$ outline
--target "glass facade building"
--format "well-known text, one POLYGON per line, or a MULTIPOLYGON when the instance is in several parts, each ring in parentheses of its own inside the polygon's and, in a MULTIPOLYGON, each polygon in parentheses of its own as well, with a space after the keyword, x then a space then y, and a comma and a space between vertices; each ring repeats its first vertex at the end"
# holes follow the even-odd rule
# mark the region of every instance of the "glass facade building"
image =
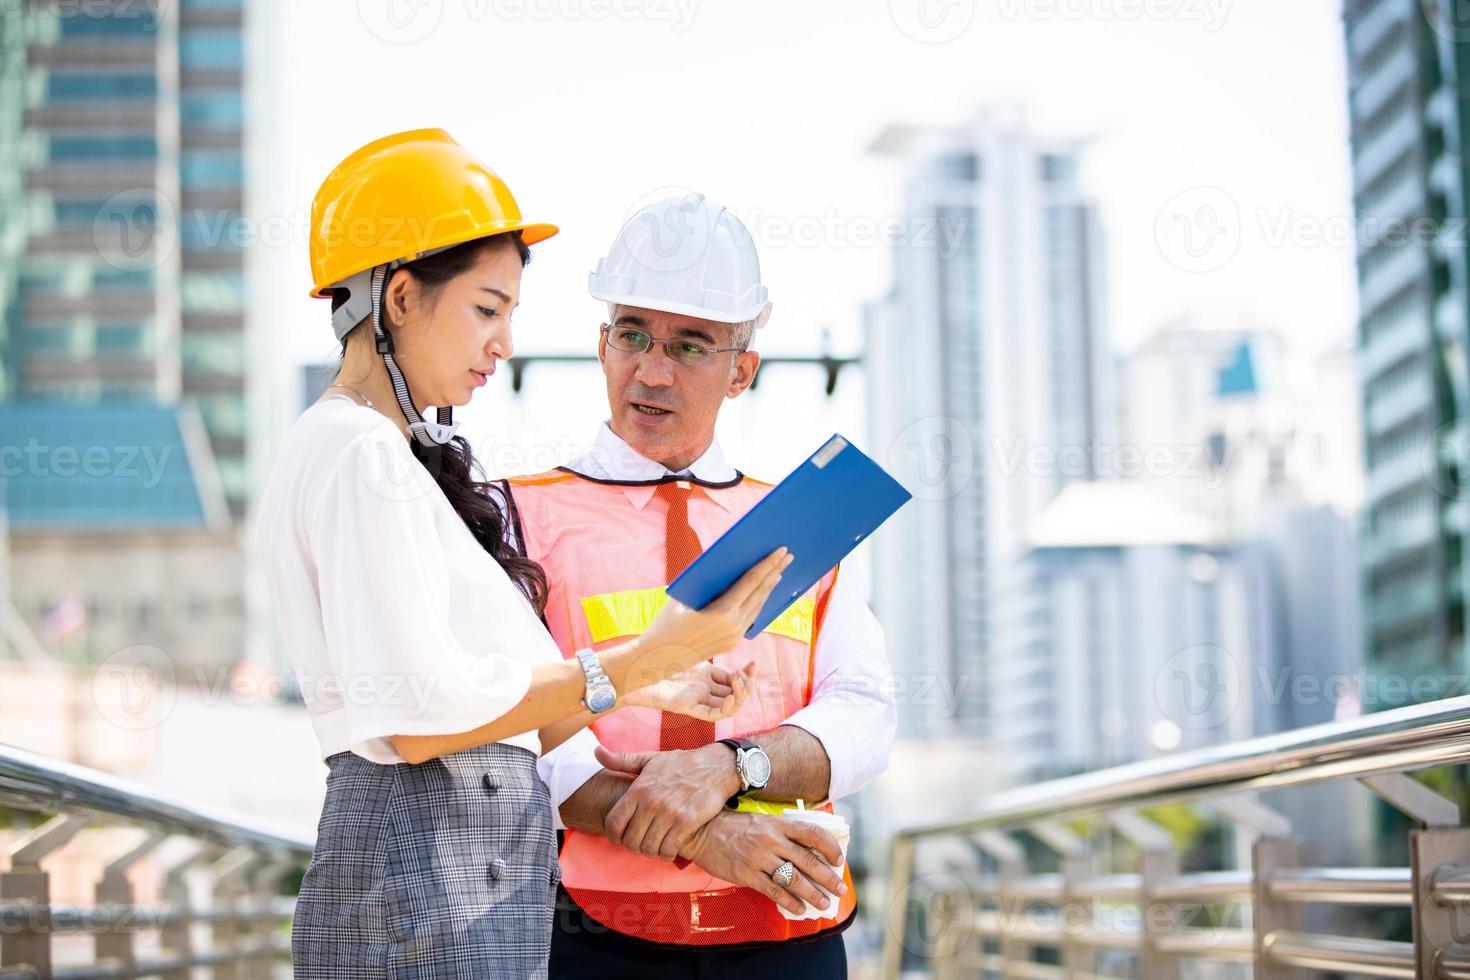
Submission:
POLYGON ((1470 255, 1464 244, 1467 158, 1461 147, 1467 113, 1470 25, 1451 0, 1349 0, 1344 5, 1355 200, 1358 229, 1359 349, 1366 479, 1361 534, 1365 651, 1371 669, 1411 677, 1463 676, 1466 667, 1464 546, 1469 519, 1464 495, 1470 380, 1466 359, 1467 289, 1470 255), (1430 234, 1388 234, 1396 228, 1434 231, 1430 234))
POLYGON ((245 396, 243 183, 244 179, 243 0, 184 0, 171 4, 26 2, 0 21, 0 398, 102 405, 119 399, 168 404, 185 403, 203 419, 215 470, 232 514, 243 515, 247 489, 245 396))
POLYGON ((893 290, 865 310, 871 442, 885 464, 919 499, 894 517, 893 530, 875 546, 875 595, 880 619, 891 634, 909 638, 901 650, 890 647, 896 671, 918 683, 948 688, 941 710, 900 712, 900 732, 906 736, 991 739, 1004 766, 1023 772, 1049 745, 1042 705, 1053 695, 1046 656, 1049 626, 1032 567, 1024 561, 1026 528, 1071 480, 1093 479, 1091 447, 1111 436, 1110 352, 1103 315, 1101 228, 1095 204, 1076 178, 1082 147, 1034 134, 1020 113, 986 110, 965 126, 928 128, 894 125, 881 132, 870 149, 894 162, 901 178, 906 239, 893 249, 893 290), (1081 467, 1023 465, 1038 449, 1081 460, 1081 467))

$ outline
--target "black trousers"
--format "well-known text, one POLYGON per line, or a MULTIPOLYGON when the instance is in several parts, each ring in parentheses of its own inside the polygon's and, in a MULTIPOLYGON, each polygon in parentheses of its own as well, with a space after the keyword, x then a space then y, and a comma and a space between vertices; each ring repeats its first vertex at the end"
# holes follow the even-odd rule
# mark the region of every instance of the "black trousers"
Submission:
POLYGON ((810 941, 736 950, 693 950, 683 947, 663 947, 626 938, 590 919, 562 893, 556 912, 551 943, 549 980, 669 980, 757 980, 761 978, 790 977, 805 980, 844 980, 848 976, 845 948, 841 933, 810 941))

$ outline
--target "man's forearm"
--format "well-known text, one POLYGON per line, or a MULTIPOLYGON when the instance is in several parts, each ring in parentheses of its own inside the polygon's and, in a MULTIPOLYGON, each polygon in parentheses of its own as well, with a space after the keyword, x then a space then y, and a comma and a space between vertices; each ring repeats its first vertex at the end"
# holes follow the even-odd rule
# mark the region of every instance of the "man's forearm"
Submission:
POLYGON ((773 801, 789 801, 794 800, 817 801, 826 799, 830 789, 830 760, 821 742, 812 734, 796 726, 786 725, 754 736, 750 739, 762 748, 772 761, 772 775, 766 788, 751 795, 759 799, 773 801))
MULTIPOLYGON (((800 799, 813 802, 826 799, 830 783, 830 762, 821 741, 807 731, 793 726, 783 726, 750 737, 772 760, 772 776, 766 788, 753 794, 755 798, 771 801, 790 801, 800 799)), ((634 784, 626 776, 604 770, 589 779, 560 806, 559 811, 563 823, 570 829, 606 836, 606 816, 634 784)), ((721 800, 739 791, 739 785, 729 748, 718 742, 679 756, 678 773, 686 779, 693 773, 704 773, 698 794, 717 788, 721 800)))
POLYGON ((622 797, 631 785, 631 780, 605 770, 589 779, 560 806, 559 811, 563 822, 568 828, 601 836, 606 834, 604 821, 609 811, 622 797))

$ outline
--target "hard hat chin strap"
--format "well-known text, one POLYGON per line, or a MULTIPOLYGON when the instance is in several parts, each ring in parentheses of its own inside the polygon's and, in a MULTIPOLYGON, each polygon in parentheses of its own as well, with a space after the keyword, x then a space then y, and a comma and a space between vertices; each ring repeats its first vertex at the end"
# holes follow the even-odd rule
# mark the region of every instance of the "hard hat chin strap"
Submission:
MULTIPOLYGON (((393 340, 382 324, 381 311, 388 274, 403 263, 395 262, 379 266, 361 275, 370 276, 369 288, 365 291, 371 298, 371 319, 375 335, 376 350, 381 356, 389 375, 401 411, 408 425, 411 436, 421 445, 429 448, 448 444, 459 425, 453 421, 451 407, 436 408, 437 422, 430 422, 422 418, 411 396, 406 380, 395 361, 393 340)), ((352 285, 356 276, 348 282, 351 302, 352 285)))

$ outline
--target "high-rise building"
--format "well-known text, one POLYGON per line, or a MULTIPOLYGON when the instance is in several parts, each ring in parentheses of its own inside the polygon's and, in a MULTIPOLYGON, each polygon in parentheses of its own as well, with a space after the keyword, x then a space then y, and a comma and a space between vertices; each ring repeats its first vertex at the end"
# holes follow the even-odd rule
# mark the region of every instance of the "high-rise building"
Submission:
POLYGON ((85 404, 116 402, 187 403, 202 418, 228 507, 239 518, 247 498, 244 312, 244 149, 242 0, 191 0, 162 4, 30 0, 8 5, 0 24, 0 311, 0 397, 85 404))
POLYGON ((1008 759, 1021 778, 1035 779, 1297 728, 1354 712, 1370 691, 1361 691, 1359 611, 1352 515, 1358 501, 1356 428, 1349 360, 1339 349, 1316 357, 1296 356, 1282 336, 1234 317, 1194 317, 1173 321, 1131 349, 1120 365, 1123 438, 1107 464, 1109 480, 1069 486, 1028 531, 1031 554, 1045 584, 1051 689, 1043 701, 1051 742, 1038 751, 1008 759))
MULTIPOLYGON (((1103 463, 1108 479, 1074 483, 1029 527, 1030 561, 1038 575, 1049 665, 1033 710, 1041 736, 1031 745, 1013 745, 998 762, 1013 781, 1037 780, 1285 731, 1355 715, 1378 696, 1378 684, 1362 670, 1354 513, 1360 497, 1356 388, 1350 353, 1343 347, 1310 357, 1292 349, 1283 336, 1237 316, 1195 315, 1173 321, 1137 345, 1119 364, 1123 437, 1103 463)), ((1366 837, 1367 800, 1349 787, 1325 786, 1272 802, 1300 833, 1331 842, 1333 860, 1352 861, 1351 844, 1366 837)), ((1237 860, 1249 860, 1247 843, 1236 836, 1237 860)))
POLYGON ((1470 100, 1470 27, 1454 0, 1346 0, 1344 12, 1349 78, 1360 309, 1359 338, 1366 481, 1361 538, 1365 645, 1370 667, 1410 676, 1463 676, 1466 669, 1465 601, 1467 505, 1458 489, 1466 485, 1464 446, 1470 438, 1470 369, 1466 369, 1470 255, 1463 241, 1469 161, 1462 146, 1470 100))
POLYGON ((7 599, 57 656, 75 663, 97 662, 127 649, 157 648, 175 664, 223 669, 243 657, 255 632, 245 614, 245 561, 240 532, 249 496, 244 260, 251 236, 245 217, 244 0, 137 3, 126 0, 19 0, 0 5, 0 417, 0 506, 9 511, 11 570, 7 599))
POLYGON ((1112 475, 1141 478, 1173 494, 1181 504, 1216 521, 1226 536, 1252 534, 1265 503, 1275 500, 1330 505, 1346 517, 1361 507, 1362 488, 1356 379, 1349 349, 1344 346, 1313 356, 1292 347, 1281 332, 1262 328, 1239 314, 1212 313, 1184 316, 1171 321, 1136 345, 1120 362, 1120 409, 1127 456, 1116 454, 1112 475))
POLYGON ((905 642, 892 646, 896 670, 916 685, 947 685, 950 694, 939 705, 900 712, 902 729, 911 736, 1025 737, 1031 714, 1023 696, 1035 671, 1036 594, 1023 556, 1025 528, 1069 482, 1094 476, 1091 447, 1110 438, 1110 355, 1102 313, 1101 237, 1095 205, 1078 184, 1079 145, 1032 134, 1018 112, 988 112, 954 128, 889 127, 871 149, 896 161, 902 171, 905 241, 895 251, 892 293, 868 308, 866 325, 873 447, 918 499, 896 516, 894 529, 875 545, 875 596, 882 621, 905 642))
POLYGON ((1274 676, 1284 654, 1276 626, 1282 613, 1271 564, 1261 547, 1226 543, 1211 520, 1188 510, 1159 489, 1135 478, 1073 483, 1031 527, 1030 561, 1037 569, 1049 641, 1044 693, 1036 708, 1042 737, 1004 760, 1016 779, 1031 781, 1127 763, 1179 751, 1243 739, 1277 726, 1258 723, 1256 671, 1274 676))

